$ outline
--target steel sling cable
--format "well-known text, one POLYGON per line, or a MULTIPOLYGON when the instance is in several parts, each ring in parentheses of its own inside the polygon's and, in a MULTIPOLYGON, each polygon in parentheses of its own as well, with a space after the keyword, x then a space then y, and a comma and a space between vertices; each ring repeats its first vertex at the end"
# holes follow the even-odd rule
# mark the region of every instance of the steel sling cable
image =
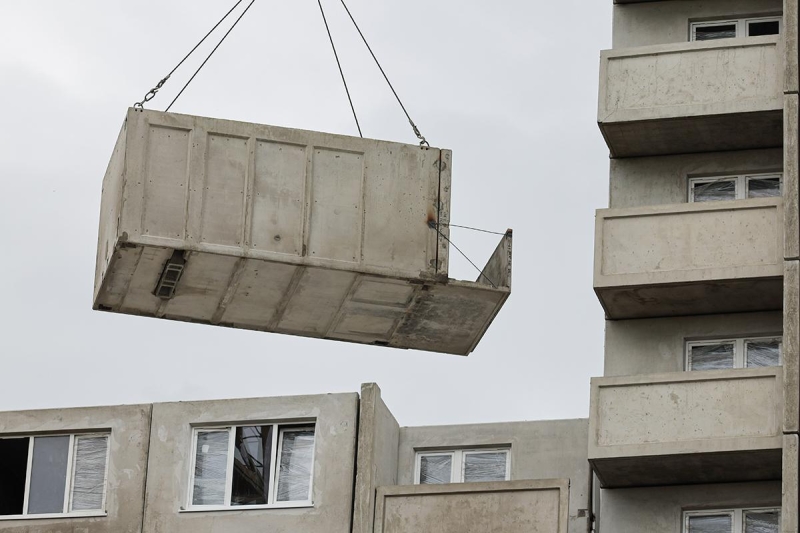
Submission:
POLYGON ((335 45, 329 25, 322 5, 321 0, 317 0, 332 48, 344 86, 347 96, 353 115, 359 134, 363 139, 363 135, 350 93, 343 70, 335 45))
POLYGON ((480 275, 479 278, 482 277, 488 281, 493 288, 497 289, 498 287, 484 272, 484 271, 477 266, 459 247, 455 245, 449 237, 439 230, 438 225, 434 222, 428 224, 433 229, 451 245, 471 264, 480 275))
POLYGON ((429 147, 430 145, 411 118, 405 106, 401 100, 373 51, 360 28, 346 4, 344 0, 340 0, 349 17, 357 30, 361 38, 371 55, 402 109, 406 116, 416 136, 420 141, 420 147, 429 147))
POLYGON ((167 113, 177 100, 180 97, 202 69, 233 30, 250 9, 256 0, 252 0, 245 9, 239 16, 233 24, 199 67, 177 95, 165 110, 167 113))
POLYGON ((234 5, 212 28, 191 50, 165 77, 160 80, 154 88, 150 90, 140 102, 136 102, 133 107, 140 110, 144 109, 143 105, 154 98, 158 92, 170 78, 183 64, 227 18, 242 2, 244 0, 238 0, 234 5))

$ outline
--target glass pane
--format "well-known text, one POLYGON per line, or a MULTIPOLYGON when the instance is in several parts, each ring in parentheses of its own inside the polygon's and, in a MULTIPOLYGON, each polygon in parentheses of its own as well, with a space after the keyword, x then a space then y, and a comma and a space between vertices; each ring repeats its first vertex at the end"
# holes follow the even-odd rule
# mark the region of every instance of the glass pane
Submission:
POLYGON ((72 497, 72 510, 102 510, 105 487, 105 477, 108 439, 105 435, 96 437, 81 437, 76 439, 75 448, 75 463, 73 476, 72 497))
POLYGON ((773 339, 775 340, 748 341, 746 344, 747 368, 764 367, 772 367, 780 365, 780 354, 781 340, 773 339))
POLYGON ((225 505, 225 491, 227 468, 229 430, 222 431, 198 432, 195 461, 194 483, 192 505, 225 505))
POLYGON ((314 430, 303 430, 301 431, 286 431, 282 433, 280 465, 278 474, 277 501, 305 501, 310 499, 310 490, 314 445, 314 430))
POLYGON ((64 504, 66 475, 69 458, 69 436, 58 436, 56 437, 35 437, 34 441, 28 504, 28 514, 64 513, 64 504))
POLYGON ((452 457, 449 455, 422 455, 420 458, 420 484, 444 484, 451 483, 452 469, 452 457))
POLYGON ((0 515, 21 515, 23 511, 29 446, 29 438, 12 438, 10 439, 0 439, 0 515))
POLYGON ((694 202, 723 201, 736 199, 736 181, 728 179, 710 182, 693 183, 693 198, 694 202))
POLYGON ((690 369, 694 371, 701 370, 706 370, 729 369, 734 367, 734 343, 719 344, 691 346, 690 351, 690 369))
POLYGON ((745 513, 745 524, 744 533, 778 533, 780 530, 780 513, 775 509, 770 511, 753 511, 745 513))
POLYGON ((271 458, 272 426, 248 426, 236 428, 233 467, 233 475, 231 501, 231 505, 237 506, 246 505, 263 505, 268 503, 270 462, 271 458))
POLYGON ((780 27, 779 21, 770 21, 752 22, 748 24, 748 36, 779 35, 780 27))
POLYGON ((503 481, 506 479, 506 464, 507 454, 502 452, 487 452, 483 453, 471 453, 465 454, 464 461, 464 482, 503 481))
POLYGON ((695 27, 695 40, 700 41, 713 40, 717 39, 732 38, 736 37, 736 23, 729 23, 731 24, 708 25, 695 27))
POLYGON ((780 178, 752 178, 748 180, 748 198, 756 198, 779 197, 781 196, 780 178))
POLYGON ((688 524, 688 533, 732 533, 732 515, 719 515, 717 516, 695 516, 689 517, 688 524))

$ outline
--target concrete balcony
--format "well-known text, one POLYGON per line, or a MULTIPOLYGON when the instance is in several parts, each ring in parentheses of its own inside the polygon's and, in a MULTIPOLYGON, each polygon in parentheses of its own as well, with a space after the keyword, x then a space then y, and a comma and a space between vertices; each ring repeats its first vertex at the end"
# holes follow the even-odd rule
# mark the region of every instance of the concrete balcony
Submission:
POLYGON ((567 533, 569 509, 569 480, 547 480, 436 485, 416 485, 380 487, 377 492, 374 533, 415 533, 433 531, 440 533, 482 533, 490 531, 502 531, 506 533, 524 533, 536 531, 546 531, 554 533, 567 533))
POLYGON ((609 319, 621 319, 778 310, 782 308, 783 260, 783 201, 779 198, 693 203, 620 209, 597 210, 595 242, 594 289, 609 319))
POLYGON ((605 488, 781 479, 782 419, 782 370, 778 368, 759 368, 592 379, 589 439, 589 460, 605 488))
POLYGON ((703 42, 692 42, 602 51, 601 60, 598 122, 613 157, 625 157, 777 147, 782 145, 782 121, 784 76, 783 61, 783 42, 779 35, 703 42))

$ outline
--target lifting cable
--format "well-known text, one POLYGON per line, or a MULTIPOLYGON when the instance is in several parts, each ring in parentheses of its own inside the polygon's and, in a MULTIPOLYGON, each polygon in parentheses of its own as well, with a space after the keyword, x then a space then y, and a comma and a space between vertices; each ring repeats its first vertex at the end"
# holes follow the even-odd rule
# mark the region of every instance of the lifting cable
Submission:
POLYGON ((327 20, 321 1, 322 0, 317 0, 332 48, 344 86, 347 96, 353 115, 360 137, 363 138, 362 132, 352 99, 342 67, 327 20))
POLYGON ((350 19, 361 37, 361 38, 371 55, 391 90, 406 116, 416 137, 420 140, 420 146, 424 148, 430 147, 430 145, 411 118, 405 106, 401 100, 392 84, 364 35, 346 4, 344 0, 340 0, 350 19))
POLYGON ((441 225, 434 222, 430 222, 429 225, 433 229, 443 238, 459 252, 479 273, 479 280, 481 276, 495 289, 499 288, 484 272, 484 270, 480 269, 460 248, 453 243, 451 239, 442 232, 437 226, 441 225))
MULTIPOLYGON (((152 100, 170 78, 206 40, 230 15, 244 0, 238 0, 233 6, 212 28, 191 50, 154 88, 149 91, 141 101, 134 104, 134 108, 140 110, 144 110, 144 104, 152 100)), ((244 11, 238 18, 190 79, 166 109, 168 111, 193 80, 226 38, 251 7, 256 0, 252 0, 244 11)))

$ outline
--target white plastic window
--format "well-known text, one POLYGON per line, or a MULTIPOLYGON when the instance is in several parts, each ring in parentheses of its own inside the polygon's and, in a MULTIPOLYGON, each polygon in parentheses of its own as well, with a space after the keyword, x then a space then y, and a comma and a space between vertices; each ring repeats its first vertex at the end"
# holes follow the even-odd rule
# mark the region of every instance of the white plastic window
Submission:
POLYGON ((755 18, 729 19, 722 20, 690 23, 690 41, 703 41, 743 37, 753 37, 769 35, 777 35, 781 33, 782 17, 759 17, 755 18))
POLYGON ((81 516, 101 514, 105 512, 108 459, 108 434, 64 435, 0 438, 0 454, 4 463, 3 474, 0 478, 0 494, 4 495, 0 502, 0 519, 12 519, 42 516, 81 516))
POLYGON ((740 199, 777 197, 781 196, 782 186, 782 173, 770 173, 768 174, 753 174, 733 176, 690 178, 688 197, 690 202, 727 201, 740 199))
POLYGON ((684 513, 684 520, 683 533, 780 533, 780 510, 773 508, 763 508, 761 509, 736 509, 713 511, 693 511, 684 513))
POLYGON ((312 506, 312 491, 315 437, 314 426, 301 425, 255 424, 243 426, 196 428, 194 432, 189 499, 189 509, 200 510, 312 506))
POLYGON ((739 368, 752 368, 780 366, 782 362, 782 341, 780 337, 756 337, 752 338, 738 338, 702 341, 691 341, 686 343, 686 369, 690 371, 717 370, 739 368))
POLYGON ((510 479, 509 449, 478 449, 476 450, 458 450, 435 452, 418 452, 416 457, 415 484, 433 484, 505 481, 510 479))

